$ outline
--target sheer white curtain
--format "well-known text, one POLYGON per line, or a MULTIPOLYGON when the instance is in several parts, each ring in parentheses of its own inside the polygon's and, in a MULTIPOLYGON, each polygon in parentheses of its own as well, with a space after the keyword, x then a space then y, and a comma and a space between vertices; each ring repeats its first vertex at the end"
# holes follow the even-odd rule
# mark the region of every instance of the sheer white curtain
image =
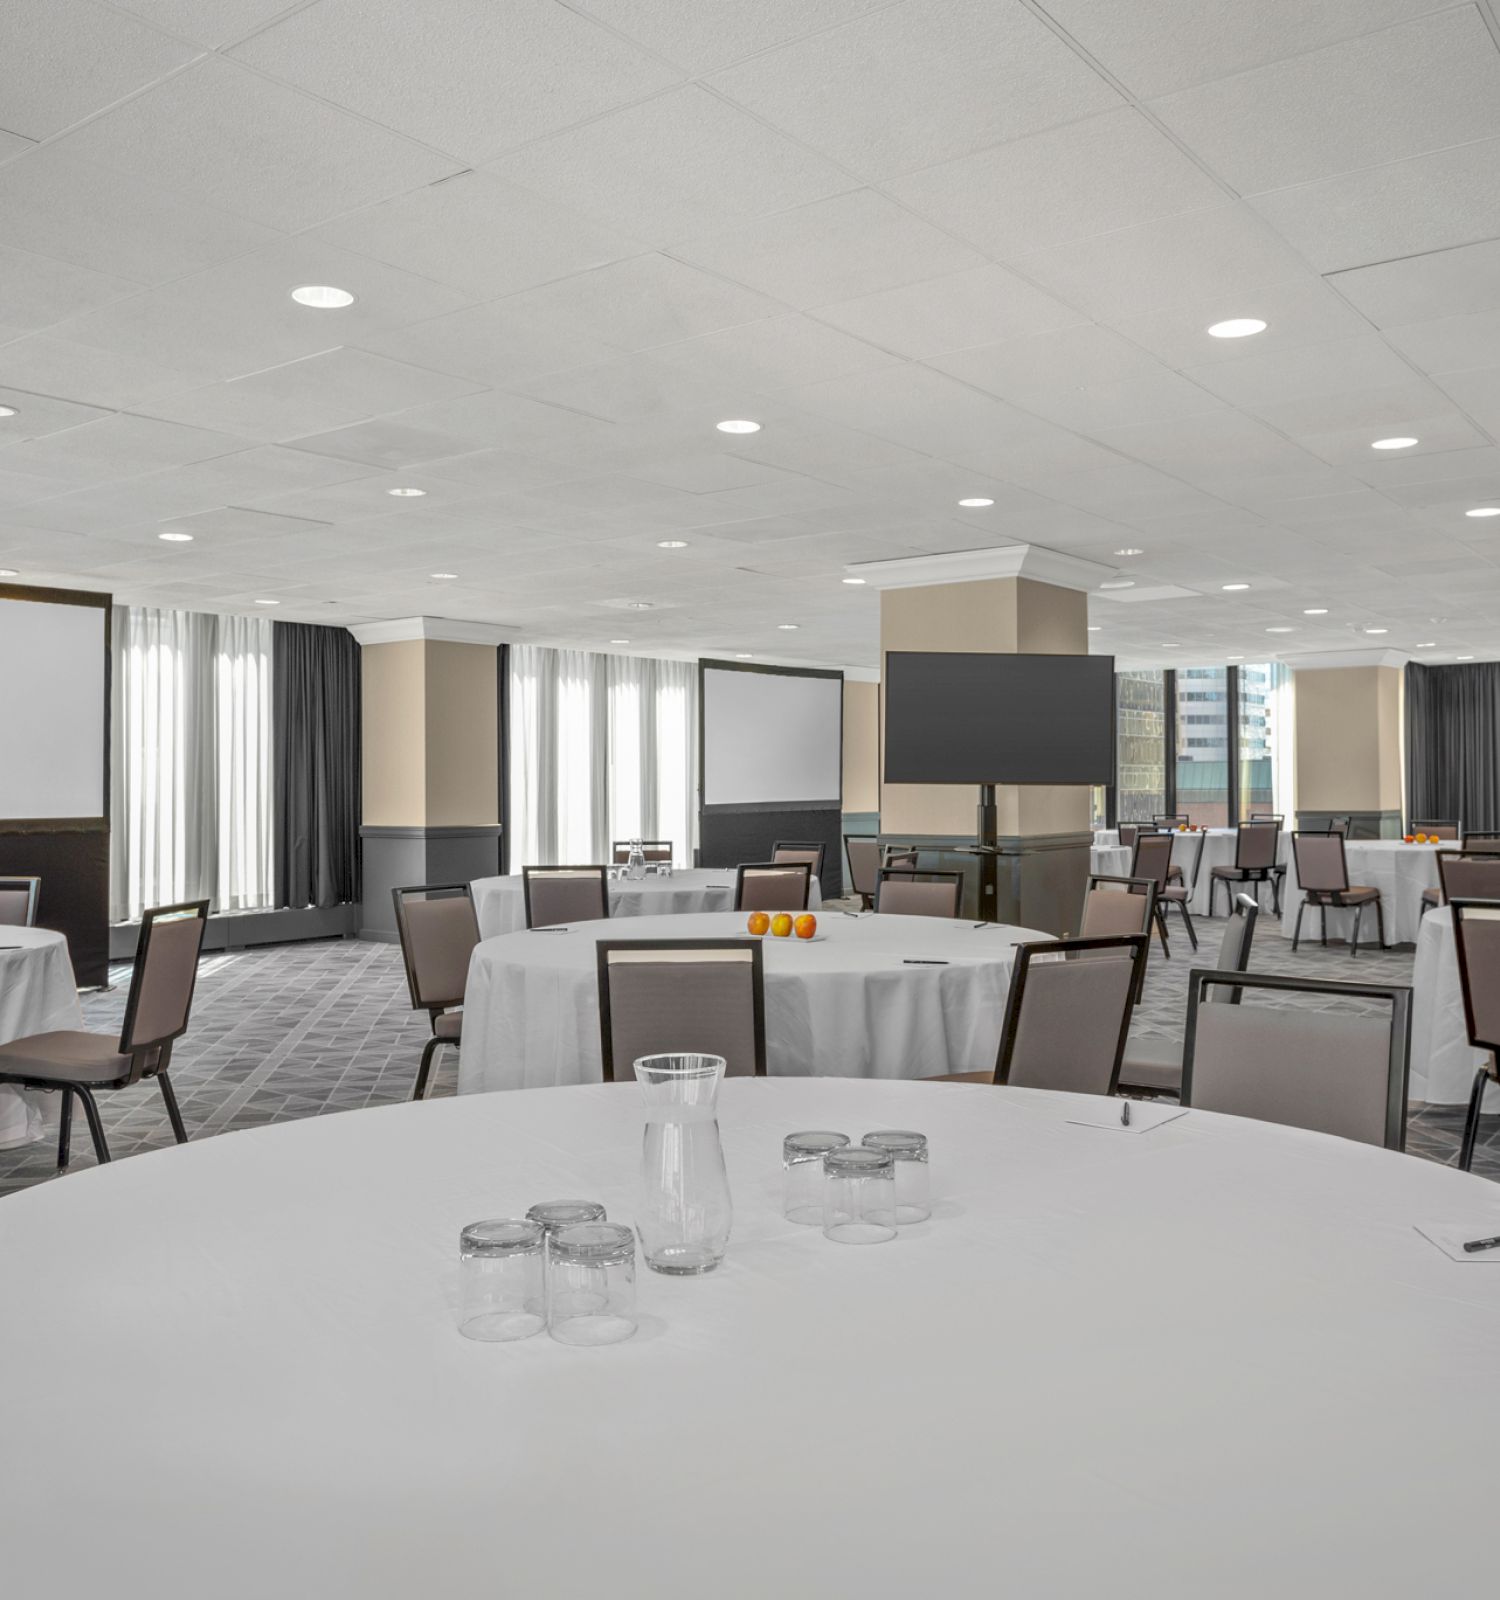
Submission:
POLYGON ((135 918, 146 906, 207 897, 216 911, 267 907, 272 901, 271 785, 271 623, 267 620, 118 606, 113 615, 111 920, 135 918))
POLYGON ((607 862, 612 841, 635 836, 671 840, 678 865, 692 864, 696 827, 697 668, 691 663, 512 645, 510 652, 510 776, 507 818, 511 866, 607 862))

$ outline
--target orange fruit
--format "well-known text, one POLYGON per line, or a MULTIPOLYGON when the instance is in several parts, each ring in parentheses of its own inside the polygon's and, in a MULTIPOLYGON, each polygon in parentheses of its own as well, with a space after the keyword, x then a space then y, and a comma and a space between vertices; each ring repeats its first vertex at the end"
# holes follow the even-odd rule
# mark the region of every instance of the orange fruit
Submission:
POLYGON ((817 921, 815 915, 807 912, 796 917, 794 925, 796 936, 802 939, 810 939, 817 933, 817 921))
POLYGON ((770 917, 763 911, 754 911, 748 916, 747 927, 749 933, 754 936, 764 936, 770 928, 770 917))
POLYGON ((779 938, 788 937, 793 931, 793 919, 790 913, 779 912, 772 917, 770 927, 772 935, 779 938))
POLYGON ((1415 842, 1415 835, 1404 835, 1403 842, 1410 844, 1415 842))

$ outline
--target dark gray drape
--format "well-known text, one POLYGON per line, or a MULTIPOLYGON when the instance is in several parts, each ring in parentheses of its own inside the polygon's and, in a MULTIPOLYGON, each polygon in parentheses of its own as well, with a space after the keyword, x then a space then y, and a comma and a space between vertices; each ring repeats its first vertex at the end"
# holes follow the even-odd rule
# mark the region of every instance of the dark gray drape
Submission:
POLYGON ((1407 787, 1410 818, 1460 820, 1466 830, 1500 830, 1500 662, 1429 667, 1412 664, 1406 668, 1407 787))
POLYGON ((345 628, 276 622, 273 635, 275 840, 277 904, 290 907, 329 906, 361 898, 360 822, 361 818, 361 674, 359 645, 345 628))

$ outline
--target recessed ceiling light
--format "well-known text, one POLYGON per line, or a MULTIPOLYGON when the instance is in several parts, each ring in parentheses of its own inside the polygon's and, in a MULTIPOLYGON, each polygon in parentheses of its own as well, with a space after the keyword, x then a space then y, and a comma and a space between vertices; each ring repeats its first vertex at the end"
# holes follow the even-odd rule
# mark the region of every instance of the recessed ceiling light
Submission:
POLYGON ((792 623, 785 623, 777 625, 780 631, 797 631, 801 625, 792 623))
POLYGON ((1101 590, 1110 590, 1127 589, 1135 586, 1134 580, 1112 580, 1103 582, 1099 586, 1101 590))
POLYGON ((1144 554, 1143 548, 1137 547, 1123 547, 1114 552, 1115 555, 1121 557, 1132 557, 1144 554))
POLYGON ((1097 632, 1102 630, 1100 625, 1090 625, 1086 628, 1088 632, 1097 632))
POLYGON ((1217 338, 1238 338, 1257 334, 1266 330, 1267 324, 1264 320, 1253 318, 1236 318, 1218 322, 1209 326, 1206 332, 1217 338))
POLYGON ((761 424, 752 420, 742 419, 728 419, 716 424, 717 430, 730 434, 752 434, 761 430, 761 424))
POLYGON ((258 606, 273 607, 279 605, 280 601, 276 599, 268 598, 257 599, 253 602, 258 606))
POLYGON ((1226 657, 1226 661, 1238 661, 1244 659, 1243 655, 1231 655, 1226 657))
POLYGON ((389 495, 397 497, 423 497, 428 492, 421 488, 406 486, 392 487, 386 491, 389 495))
POLYGON ((451 572, 434 572, 429 575, 433 580, 454 580, 459 576, 455 573, 451 572))
POLYGON ((1176 643, 1162 643, 1158 648, 1165 649, 1173 649, 1180 648, 1180 645, 1176 643))
POLYGON ((1420 442, 1416 437, 1393 437, 1372 442, 1371 448, 1382 450, 1394 450, 1412 447, 1420 442))
POLYGON ((753 658, 750 653, 737 653, 734 659, 745 660, 749 660, 753 658))
POLYGON ((1363 630, 1367 635, 1382 635, 1387 634, 1389 630, 1383 627, 1368 627, 1363 630))
POLYGON ((0 568, 0 578, 11 578, 19 576, 18 569, 0 568))
POLYGON ((1473 660, 1474 657, 1471 653, 1466 655, 1459 655, 1455 658, 1460 661, 1466 661, 1473 660))
POLYGON ((680 549, 688 547, 688 541, 677 539, 665 539, 657 541, 658 548, 667 549, 680 549))
POLYGON ((168 542, 192 542, 194 538, 193 534, 177 531, 165 531, 158 534, 160 540, 168 542))
POLYGON ((347 307, 355 301, 355 295, 343 289, 325 285, 300 286, 291 291, 291 298, 300 305, 316 309, 337 309, 347 307))
POLYGON ((626 608, 642 611, 654 608, 654 603, 650 602, 628 602, 626 608))
POLYGON ((612 645, 628 645, 631 640, 624 638, 616 638, 609 641, 612 645))
POLYGON ((991 506, 995 503, 993 499, 982 497, 961 498, 957 505, 963 508, 982 508, 991 506))
POLYGON ((8 406, 0 406, 0 417, 11 417, 17 414, 16 408, 8 406))
POLYGON ((1320 616, 1328 614, 1328 608, 1314 607, 1316 608, 1305 608, 1303 614, 1309 616, 1320 616))
POLYGON ((861 577, 846 577, 841 580, 843 584, 853 586, 861 586, 866 584, 867 580, 861 577))
POLYGON ((1221 589, 1227 592, 1248 590, 1251 586, 1248 582, 1235 582, 1221 585, 1221 589))
POLYGON ((1466 517, 1477 518, 1484 518, 1500 516, 1500 507, 1485 506, 1470 509, 1465 512, 1466 517))
POLYGON ((1436 641, 1419 642, 1414 648, 1423 649, 1431 649, 1436 648, 1436 641))
POLYGON ((1280 634, 1285 634, 1294 631, 1290 626, 1273 626, 1265 628, 1267 633, 1280 634))

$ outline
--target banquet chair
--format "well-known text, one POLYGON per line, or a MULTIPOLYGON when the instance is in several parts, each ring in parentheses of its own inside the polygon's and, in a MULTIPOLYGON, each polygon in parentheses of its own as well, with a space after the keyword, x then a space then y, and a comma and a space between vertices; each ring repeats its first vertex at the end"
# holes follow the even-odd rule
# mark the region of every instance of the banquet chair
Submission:
POLYGON ((1016 946, 997 1060, 993 1071, 944 1075, 928 1081, 982 1083, 1105 1095, 1115 1093, 1132 1010, 1147 961, 1148 934, 1037 942, 1016 946))
POLYGON ((174 1043, 187 1029, 210 902, 203 900, 149 909, 144 912, 122 1027, 118 1037, 95 1032, 57 1031, 20 1038, 0 1046, 0 1083, 62 1092, 57 1167, 60 1172, 69 1165, 73 1097, 82 1102, 98 1162, 111 1160, 95 1095, 96 1090, 125 1088, 150 1077, 156 1077, 176 1142, 187 1143, 187 1135, 168 1073, 174 1043))
POLYGON ((818 842, 777 841, 772 848, 772 862, 776 864, 793 864, 804 862, 808 864, 813 878, 822 881, 826 846, 818 842))
POLYGON ((1423 890, 1421 902, 1421 915, 1438 906, 1448 904, 1454 899, 1500 899, 1500 857, 1493 852, 1480 852, 1473 854, 1457 849, 1444 849, 1437 852, 1436 858, 1440 884, 1439 888, 1423 890))
POLYGON ((1435 838, 1441 841, 1461 842, 1463 835, 1461 823, 1455 820, 1424 820, 1410 819, 1405 832, 1412 834, 1423 833, 1430 839, 1435 838))
POLYGON ((1352 828, 1352 815, 1343 815, 1331 817, 1326 831, 1346 838, 1350 836, 1352 828))
POLYGON ((1191 858, 1190 868, 1186 876, 1176 864, 1170 869, 1167 882, 1160 892, 1161 908, 1164 916, 1166 910, 1175 905, 1180 911, 1193 951, 1198 950, 1198 942, 1189 906, 1199 877, 1207 834, 1200 832, 1190 836, 1191 858))
POLYGON ((1273 891, 1273 908, 1279 916, 1282 900, 1282 895, 1288 863, 1281 853, 1280 841, 1285 819, 1283 814, 1251 812, 1245 820, 1253 823, 1274 826, 1278 837, 1277 859, 1271 873, 1271 879, 1273 891))
POLYGON ((736 875, 734 906, 735 911, 806 911, 809 901, 812 870, 808 862, 774 863, 739 865, 736 875))
POLYGON ((906 847, 887 844, 884 848, 884 857, 882 865, 887 868, 896 868, 916 871, 919 865, 919 850, 915 847, 906 847))
POLYGON ((1133 848, 1137 838, 1144 833, 1154 833, 1162 831, 1153 823, 1120 823, 1117 830, 1120 846, 1127 848, 1133 848))
POLYGON ((428 1011, 432 1033, 424 1048, 410 1099, 421 1100, 425 1096, 433 1059, 441 1046, 461 1047, 462 1008, 470 958, 480 936, 469 884, 396 888, 392 890, 398 933, 413 1011, 428 1011))
MULTIPOLYGON (((641 840, 644 861, 648 863, 671 862, 675 859, 673 841, 651 840, 641 840)), ((632 840, 614 840, 612 844, 612 865, 626 865, 629 861, 632 840)))
POLYGON ((528 929, 581 921, 607 919, 610 915, 607 884, 607 867, 592 866, 523 867, 522 872, 526 925, 528 929))
POLYGON ((1235 860, 1233 866, 1216 866, 1210 869, 1209 913, 1212 917, 1215 891, 1221 882, 1232 899, 1235 886, 1255 885, 1254 893, 1258 900, 1260 885, 1270 883, 1273 889, 1273 904, 1279 905, 1275 877, 1280 841, 1280 829, 1265 823, 1245 821, 1237 826, 1235 860))
POLYGON ((1485 1089, 1489 1082, 1500 1081, 1496 1058, 1500 1047, 1500 899, 1477 900, 1461 897, 1451 902, 1455 940, 1469 1046, 1487 1053, 1487 1059, 1475 1074, 1465 1123, 1458 1164, 1461 1171, 1471 1169, 1485 1089))
POLYGON ((845 835, 844 841, 849 870, 849 887, 860 899, 863 910, 873 909, 878 874, 881 866, 881 853, 878 840, 874 835, 845 835))
POLYGON ((1154 832, 1139 832, 1134 843, 1130 876, 1135 879, 1148 878, 1155 884, 1157 893, 1154 909, 1154 918, 1164 957, 1171 959, 1164 906, 1175 840, 1175 834, 1154 832))
POLYGON ((1465 832, 1462 839, 1462 848, 1466 855, 1500 853, 1500 831, 1465 832))
POLYGON ((1153 815, 1152 820, 1153 825, 1164 830, 1177 828, 1190 822, 1189 814, 1159 814, 1153 815))
POLYGON ((1375 905, 1380 946, 1387 949, 1380 889, 1370 886, 1349 885, 1344 836, 1338 833, 1316 833, 1296 831, 1292 837, 1298 880, 1304 896, 1294 926, 1293 953, 1298 949, 1301 923, 1307 906, 1312 905, 1320 909, 1322 944, 1327 945, 1326 913, 1329 908, 1354 908, 1355 918, 1350 943, 1351 957, 1357 957, 1359 932, 1365 905, 1375 905))
POLYGON ((957 871, 935 871, 918 874, 914 870, 882 868, 879 873, 874 909, 877 913, 956 918, 960 913, 964 873, 957 871))
MULTIPOLYGON (((1182 1089, 1183 1040, 1153 1036, 1132 1036, 1127 1042, 1120 1074, 1120 1092, 1179 1096, 1182 1089)), ((1241 973, 1248 970, 1254 931, 1260 908, 1253 896, 1242 893, 1236 896, 1221 939, 1215 971, 1241 973)), ((1233 992, 1226 995, 1212 995, 1208 998, 1238 1004, 1239 994, 1233 992)))
POLYGON ((1180 1103, 1186 1106, 1327 1133, 1396 1150, 1404 1147, 1410 1033, 1411 986, 1306 980, 1274 975, 1196 970, 1190 975, 1180 1103), (1328 1000, 1387 1007, 1382 1016, 1327 1009, 1328 1000), (1271 1004, 1205 1004, 1246 994, 1273 996, 1271 1004), (1319 1007, 1278 1004, 1276 998, 1297 995, 1319 1003, 1319 1007))
POLYGON ((766 1075, 766 1037, 762 945, 755 939, 600 941, 597 952, 603 1080, 629 1079, 634 1062, 644 1056, 662 1054, 708 1054, 724 1057, 727 1076, 766 1075))
MULTIPOLYGON (((1154 879, 1091 874, 1087 881, 1078 937, 1091 938, 1144 935, 1148 942, 1157 914, 1157 885, 1154 879)), ((1138 988, 1134 1002, 1140 1003, 1142 992, 1138 988)), ((1144 965, 1140 976, 1143 984, 1145 970, 1144 965)))
POLYGON ((0 926, 16 926, 29 927, 35 925, 40 888, 40 876, 0 876, 0 926))

